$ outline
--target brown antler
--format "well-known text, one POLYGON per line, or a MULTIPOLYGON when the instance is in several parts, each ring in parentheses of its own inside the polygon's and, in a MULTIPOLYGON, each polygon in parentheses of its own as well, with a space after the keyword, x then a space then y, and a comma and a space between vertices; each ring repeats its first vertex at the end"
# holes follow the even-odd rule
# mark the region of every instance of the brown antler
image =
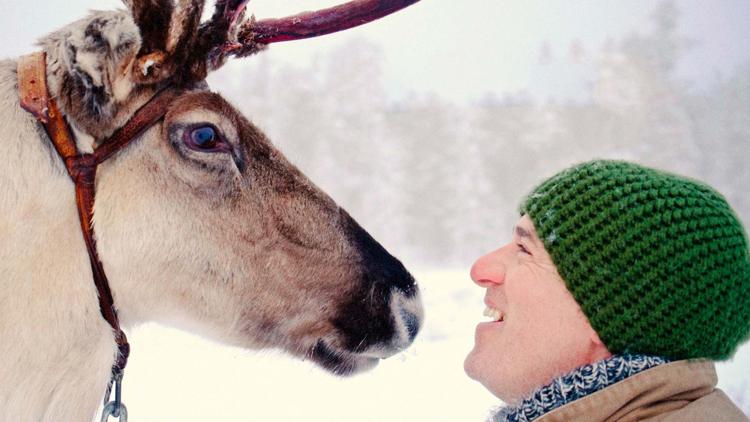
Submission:
POLYGON ((318 11, 302 13, 294 16, 278 19, 268 19, 246 25, 240 33, 240 39, 262 44, 301 39, 314 37, 348 29, 379 19, 418 2, 420 0, 355 0, 347 3, 318 11))
POLYGON ((248 21, 243 18, 248 0, 217 0, 214 12, 211 19, 198 27, 204 1, 194 0, 179 0, 176 10, 170 0, 125 0, 129 4, 144 40, 137 64, 143 83, 156 83, 174 75, 182 80, 202 80, 209 70, 213 70, 221 66, 229 56, 242 57, 256 53, 272 43, 315 37, 355 27, 381 18, 411 5, 420 0, 356 0, 326 9, 298 14, 290 17, 257 21, 252 16, 248 21), (171 16, 170 25, 163 25, 164 15, 171 16), (161 33, 157 33, 156 27, 161 27, 161 33))
POLYGON ((245 56, 260 51, 264 47, 250 42, 243 46, 237 41, 238 30, 242 27, 238 24, 244 20, 245 7, 249 0, 217 0, 214 13, 210 21, 202 26, 199 36, 200 47, 197 52, 201 57, 197 59, 204 58, 211 70, 218 68, 223 64, 229 52, 233 51, 245 56))
MULTIPOLYGON (((314 37, 352 28, 381 18, 418 2, 420 0, 355 0, 344 4, 317 11, 303 13, 293 16, 277 19, 267 19, 259 21, 251 20, 242 24, 240 28, 233 28, 237 21, 233 21, 229 28, 234 30, 236 35, 223 44, 215 44, 209 56, 217 63, 216 57, 224 57, 230 55, 241 57, 257 52, 259 48, 277 42, 295 40, 314 37)), ((244 7, 247 1, 236 1, 238 9, 244 7)), ((237 16, 236 12, 231 16, 237 16)))

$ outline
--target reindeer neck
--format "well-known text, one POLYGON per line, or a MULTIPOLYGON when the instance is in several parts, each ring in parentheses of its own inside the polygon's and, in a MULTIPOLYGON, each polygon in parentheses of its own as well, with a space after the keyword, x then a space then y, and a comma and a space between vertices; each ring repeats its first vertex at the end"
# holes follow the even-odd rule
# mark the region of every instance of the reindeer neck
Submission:
POLYGON ((3 340, 0 349, 0 420, 87 420, 93 416, 104 392, 116 350, 109 325, 101 318, 85 247, 80 235, 76 206, 72 200, 73 186, 62 165, 34 118, 19 107, 16 91, 15 61, 0 61, 0 126, 5 132, 2 138, 5 159, 0 165, 0 236, 4 239, 0 244, 0 303, 13 306, 0 306, 0 336, 3 340))

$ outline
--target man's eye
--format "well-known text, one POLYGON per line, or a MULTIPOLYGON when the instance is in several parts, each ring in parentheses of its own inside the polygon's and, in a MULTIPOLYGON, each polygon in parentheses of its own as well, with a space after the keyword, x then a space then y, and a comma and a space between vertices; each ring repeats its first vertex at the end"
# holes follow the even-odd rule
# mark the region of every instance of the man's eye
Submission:
POLYGON ((526 254, 531 255, 531 254, 526 247, 522 244, 517 244, 518 248, 519 248, 519 252, 522 253, 526 254))

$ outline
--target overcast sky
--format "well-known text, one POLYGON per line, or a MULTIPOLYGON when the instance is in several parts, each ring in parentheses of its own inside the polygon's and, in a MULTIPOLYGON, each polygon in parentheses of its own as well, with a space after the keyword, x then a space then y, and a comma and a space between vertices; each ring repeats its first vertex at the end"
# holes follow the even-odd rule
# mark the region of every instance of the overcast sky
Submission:
MULTIPOLYGON (((413 92, 437 92, 442 96, 459 101, 477 98, 488 92, 500 93, 520 91, 532 85, 531 75, 542 43, 548 40, 554 52, 565 53, 573 39, 581 40, 589 51, 597 49, 609 38, 618 39, 631 32, 647 30, 650 24, 649 16, 658 1, 652 0, 424 0, 408 9, 374 24, 323 38, 275 45, 265 54, 275 63, 305 64, 316 55, 323 54, 352 37, 363 37, 381 46, 385 62, 385 82, 390 94, 397 97, 413 92)), ((701 84, 714 78, 717 72, 726 72, 739 63, 747 62, 750 56, 750 0, 676 0, 682 13, 681 32, 696 43, 680 65, 680 74, 701 84)), ((33 39, 84 15, 89 8, 106 9, 120 7, 119 0, 73 0, 41 3, 37 1, 2 0, 0 57, 13 56, 31 51, 33 39)), ((258 18, 283 16, 337 4, 342 0, 252 0, 248 7, 258 18)), ((234 66, 253 66, 235 62, 234 66)))

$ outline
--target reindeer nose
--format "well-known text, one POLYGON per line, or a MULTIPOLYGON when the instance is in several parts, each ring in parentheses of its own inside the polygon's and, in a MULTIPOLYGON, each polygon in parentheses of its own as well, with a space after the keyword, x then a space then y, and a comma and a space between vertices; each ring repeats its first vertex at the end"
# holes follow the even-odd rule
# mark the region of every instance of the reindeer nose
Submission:
POLYGON ((415 280, 400 261, 394 257, 366 231, 344 211, 342 216, 346 222, 351 243, 358 252, 364 272, 369 275, 369 278, 377 283, 382 283, 401 292, 408 297, 415 295, 418 291, 415 280))
POLYGON ((366 270, 376 281, 390 287, 391 293, 392 314, 396 328, 396 334, 391 343, 393 353, 404 349, 412 343, 418 333, 422 323, 423 310, 418 288, 416 282, 400 261, 389 254, 380 244, 373 240, 368 233, 363 231, 358 243, 362 246, 366 246, 364 256, 366 270))
POLYGON ((361 352, 363 355, 383 359, 390 357, 402 351, 411 345, 415 339, 422 325, 423 319, 423 311, 421 302, 417 288, 408 298, 402 291, 393 291, 391 299, 391 310, 393 318, 393 336, 388 340, 378 343, 372 344, 361 352))
POLYGON ((413 342, 416 336, 419 331, 421 324, 420 319, 417 315, 405 310, 401 310, 401 317, 402 317, 407 331, 409 343, 413 342))
POLYGON ((396 342, 398 343, 397 347, 405 348, 411 344, 415 339, 422 325, 424 314, 421 301, 417 295, 410 298, 405 299, 397 305, 400 307, 399 316, 401 320, 398 324, 399 330, 399 338, 396 342))
POLYGON ((342 214, 348 226, 349 239, 353 247, 358 253, 358 258, 363 274, 364 284, 370 292, 375 292, 382 297, 388 297, 389 311, 379 317, 384 319, 383 324, 391 327, 386 331, 390 334, 381 338, 377 341, 369 344, 373 356, 384 358, 401 351, 407 347, 413 342, 421 327, 423 319, 423 309, 418 287, 413 277, 399 260, 394 257, 381 245, 376 241, 350 217, 346 213, 342 214))

